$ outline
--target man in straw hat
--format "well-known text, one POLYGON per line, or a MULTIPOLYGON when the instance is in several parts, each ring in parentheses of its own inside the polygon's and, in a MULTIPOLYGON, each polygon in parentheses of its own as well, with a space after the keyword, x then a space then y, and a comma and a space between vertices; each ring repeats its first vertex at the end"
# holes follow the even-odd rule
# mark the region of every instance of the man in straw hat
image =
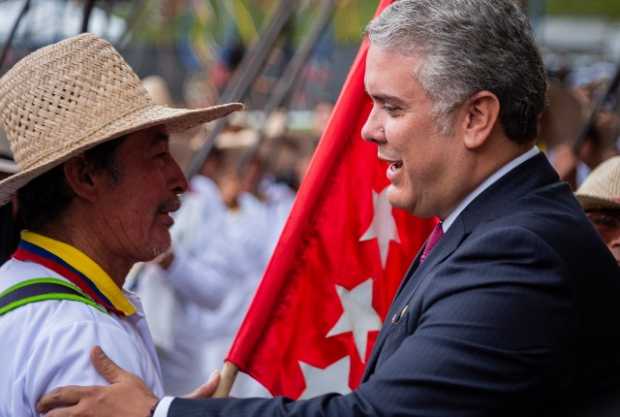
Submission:
POLYGON ((576 192, 576 196, 578 200, 619 264, 620 264, 620 156, 616 156, 604 162, 595 169, 576 192))
POLYGON ((143 379, 154 392, 162 393, 159 365, 139 301, 131 294, 122 290, 126 274, 135 262, 151 260, 170 246, 169 227, 174 223, 170 214, 179 208, 179 195, 187 189, 186 179, 168 150, 168 134, 219 118, 243 107, 238 103, 193 110, 167 108, 153 103, 137 76, 109 43, 91 34, 84 34, 38 50, 17 63, 0 81, 0 121, 7 134, 19 171, 0 182, 0 204, 5 204, 16 193, 24 228, 17 251, 0 269, 0 355, 3 359, 3 370, 0 374, 0 416, 37 415, 35 404, 40 396, 54 387, 69 384, 100 384, 105 382, 90 365, 87 352, 95 345, 104 346, 107 353, 143 379))

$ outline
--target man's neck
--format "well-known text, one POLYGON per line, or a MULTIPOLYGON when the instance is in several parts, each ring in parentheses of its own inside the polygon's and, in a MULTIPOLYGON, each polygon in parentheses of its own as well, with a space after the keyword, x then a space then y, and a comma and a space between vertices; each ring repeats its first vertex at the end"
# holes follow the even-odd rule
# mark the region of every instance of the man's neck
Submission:
POLYGON ((450 212, 446 217, 441 219, 444 225, 444 232, 447 231, 457 217, 474 199, 502 177, 527 160, 531 158, 540 152, 536 146, 532 145, 527 150, 513 155, 510 159, 500 161, 501 165, 495 167, 487 173, 483 180, 477 182, 476 186, 470 190, 450 212))
POLYGON ((122 288, 132 263, 112 254, 98 238, 96 233, 90 233, 85 229, 66 224, 53 224, 47 226, 40 230, 40 233, 70 245, 80 250, 95 262, 106 272, 119 288, 122 288))

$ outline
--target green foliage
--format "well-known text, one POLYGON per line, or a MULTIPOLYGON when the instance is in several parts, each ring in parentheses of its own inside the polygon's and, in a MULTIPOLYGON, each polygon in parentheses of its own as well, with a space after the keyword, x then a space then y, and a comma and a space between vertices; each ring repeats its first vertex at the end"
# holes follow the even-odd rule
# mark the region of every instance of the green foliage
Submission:
POLYGON ((620 1, 616 0, 547 0, 547 12, 552 15, 581 16, 586 16, 603 17, 616 20, 620 19, 620 1))
POLYGON ((373 17, 379 2, 376 0, 351 0, 347 2, 343 2, 343 6, 339 8, 334 18, 334 31, 336 39, 340 42, 347 43, 359 43, 361 39, 362 33, 366 25, 373 17))

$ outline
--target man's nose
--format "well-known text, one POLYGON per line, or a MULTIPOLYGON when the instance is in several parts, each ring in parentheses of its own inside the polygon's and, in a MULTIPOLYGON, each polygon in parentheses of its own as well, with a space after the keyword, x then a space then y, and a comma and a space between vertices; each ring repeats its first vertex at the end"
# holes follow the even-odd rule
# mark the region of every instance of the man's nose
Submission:
POLYGON ((188 182, 183 172, 176 161, 171 158, 171 163, 169 168, 170 172, 169 182, 171 190, 176 194, 181 194, 185 192, 189 188, 188 182))
POLYGON ((373 107, 362 129, 361 134, 363 139, 379 144, 385 142, 385 131, 374 108, 373 107))

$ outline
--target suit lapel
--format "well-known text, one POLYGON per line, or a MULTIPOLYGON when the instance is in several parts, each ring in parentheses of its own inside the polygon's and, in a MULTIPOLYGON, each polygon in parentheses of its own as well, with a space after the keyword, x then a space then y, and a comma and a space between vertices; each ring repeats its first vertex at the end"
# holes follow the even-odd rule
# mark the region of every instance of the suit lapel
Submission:
MULTIPOLYGON (((384 343, 393 326, 392 320, 395 315, 403 311, 404 307, 416 303, 415 297, 420 295, 430 283, 431 272, 452 254, 477 225, 502 215, 505 210, 509 209, 511 204, 529 191, 558 181, 557 175, 543 154, 539 154, 515 168, 478 196, 458 217, 445 235, 429 255, 425 262, 420 265, 419 259, 424 246, 420 250, 402 282, 393 301, 367 363, 362 382, 366 381, 374 371, 384 343)), ((408 312, 414 310, 408 307, 408 312)))
POLYGON ((425 245, 422 246, 399 288, 389 310, 366 367, 363 379, 363 382, 367 378, 374 369, 380 351, 395 321, 400 320, 397 317, 410 302, 410 300, 424 282, 429 272, 452 254, 456 249, 464 237, 462 222, 457 219, 448 232, 437 244, 423 263, 420 265, 420 257, 425 245))

